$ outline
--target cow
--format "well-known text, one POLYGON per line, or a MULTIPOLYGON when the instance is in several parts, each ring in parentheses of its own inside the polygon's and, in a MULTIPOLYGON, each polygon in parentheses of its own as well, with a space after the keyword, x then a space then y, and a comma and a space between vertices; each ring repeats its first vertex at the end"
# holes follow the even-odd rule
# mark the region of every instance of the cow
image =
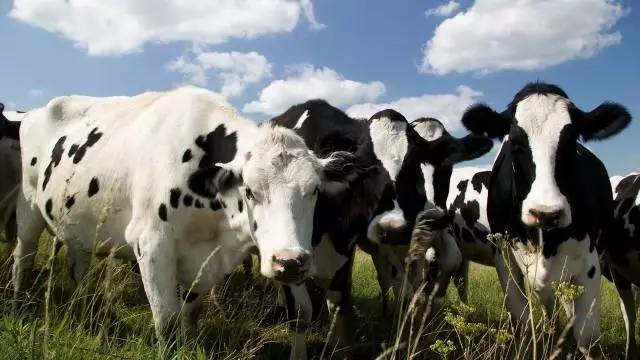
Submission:
POLYGON ((0 167, 1 171, 0 182, 0 233, 4 232, 10 251, 15 243, 16 233, 16 224, 15 209, 18 189, 21 179, 20 152, 19 132, 20 124, 19 119, 22 115, 17 112, 4 112, 4 105, 0 103, 0 167))
MULTIPOLYGON (((379 111, 368 120, 354 119, 322 100, 312 100, 293 106, 270 122, 293 129, 302 137, 309 148, 321 156, 336 151, 346 151, 355 155, 364 166, 344 191, 330 193, 320 192, 314 219, 313 244, 317 270, 311 279, 315 284, 325 289, 329 309, 333 312, 337 308, 336 326, 338 339, 346 345, 350 344, 348 325, 352 323, 352 305, 350 300, 351 282, 351 271, 356 245, 366 242, 375 249, 386 244, 407 245, 416 214, 423 209, 427 200, 425 186, 426 181, 432 184, 432 177, 425 180, 420 166, 427 163, 435 169, 445 168, 456 162, 477 157, 487 152, 493 144, 487 137, 470 135, 461 139, 446 135, 431 141, 422 138, 400 113, 390 109, 379 111)), ((313 311, 307 289, 303 286, 286 285, 284 291, 288 306, 301 303, 306 311, 303 315, 308 322, 313 311)))
MULTIPOLYGON (((491 232, 505 234, 510 254, 506 262, 516 283, 526 280, 552 314, 554 299, 553 282, 565 281, 584 287, 584 292, 565 308, 570 318, 574 318, 573 333, 580 351, 588 358, 601 356, 599 348, 593 345, 600 335, 600 270, 599 257, 603 244, 602 237, 613 220, 612 193, 606 169, 599 159, 579 141, 606 139, 622 131, 631 121, 631 116, 622 105, 606 102, 589 112, 581 111, 558 86, 539 82, 527 84, 515 96, 505 111, 499 113, 483 104, 474 105, 463 114, 462 123, 470 132, 504 140, 493 166, 488 192, 487 211, 491 232)), ((506 291, 512 320, 526 320, 528 316, 527 303, 522 293, 506 291)))
MULTIPOLYGON (((219 94, 193 87, 182 87, 164 92, 149 92, 131 97, 97 98, 81 96, 66 96, 53 99, 45 107, 28 112, 22 122, 20 133, 22 141, 22 190, 17 202, 18 241, 14 254, 13 280, 17 297, 26 286, 25 276, 32 267, 39 235, 46 226, 67 245, 70 272, 77 283, 89 269, 91 253, 113 253, 118 257, 137 261, 159 339, 165 342, 172 337, 180 324, 187 330, 195 328, 204 295, 239 264, 254 246, 259 249, 261 274, 280 283, 298 284, 316 272, 317 261, 311 246, 315 206, 320 190, 329 194, 350 178, 350 171, 359 167, 352 155, 345 152, 329 152, 319 159, 292 130, 273 124, 259 125, 242 117, 219 94)), ((292 349, 292 357, 304 356, 297 346, 292 349)))
POLYGON ((626 337, 626 350, 627 358, 634 359, 638 357, 638 353, 635 340, 636 304, 634 297, 633 287, 640 285, 640 174, 632 173, 622 177, 614 177, 610 178, 614 196, 614 221, 609 233, 606 245, 606 255, 603 262, 603 275, 614 283, 620 296, 620 306, 625 323, 626 337))
MULTIPOLYGON (((378 276, 378 281, 382 295, 382 310, 385 315, 388 305, 389 288, 393 288, 396 297, 402 297, 409 300, 414 293, 410 282, 405 284, 405 260, 409 246, 407 237, 404 244, 381 244, 371 252, 371 246, 361 246, 371 254, 378 276)), ((435 208, 446 209, 449 192, 449 184, 452 174, 453 168, 452 164, 444 165, 425 163, 419 164, 426 201, 422 202, 422 209, 431 209, 435 208)), ((441 138, 446 139, 452 138, 441 122, 434 118, 422 117, 411 122, 411 127, 424 139, 428 141, 434 141, 441 138)), ((461 253, 455 244, 444 242, 440 248, 440 266, 450 272, 458 268, 461 258, 461 253)), ((492 146, 487 143, 484 151, 471 154, 458 160, 471 160, 486 153, 492 146)), ((400 184, 399 186, 411 188, 411 184, 400 184)))

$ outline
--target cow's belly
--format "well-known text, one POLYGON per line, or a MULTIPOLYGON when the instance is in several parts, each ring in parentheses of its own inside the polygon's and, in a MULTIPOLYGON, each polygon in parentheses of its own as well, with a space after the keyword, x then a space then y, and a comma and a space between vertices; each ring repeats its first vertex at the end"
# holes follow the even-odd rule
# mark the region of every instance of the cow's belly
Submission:
POLYGON ((539 251, 532 251, 524 245, 520 243, 517 244, 514 253, 517 262, 522 272, 536 291, 541 292, 550 290, 553 282, 568 281, 572 281, 578 276, 587 273, 591 267, 598 264, 598 256, 596 251, 590 252, 589 246, 590 242, 588 236, 581 241, 571 238, 559 245, 557 250, 557 254, 547 258, 539 251))

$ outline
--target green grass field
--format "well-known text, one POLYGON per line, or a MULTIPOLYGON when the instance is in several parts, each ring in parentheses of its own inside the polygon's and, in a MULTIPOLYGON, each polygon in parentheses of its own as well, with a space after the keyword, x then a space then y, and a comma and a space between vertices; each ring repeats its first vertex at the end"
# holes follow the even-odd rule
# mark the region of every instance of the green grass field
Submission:
MULTIPOLYGON (((201 320, 199 333, 188 340, 179 337, 177 347, 170 354, 164 353, 155 345, 151 314, 144 297, 139 280, 129 267, 111 259, 96 260, 93 273, 75 291, 70 282, 64 258, 64 249, 54 260, 50 259, 50 240, 46 239, 41 245, 37 259, 37 271, 28 304, 18 311, 13 311, 9 263, 5 260, 0 271, 3 286, 0 295, 0 359, 155 359, 163 357, 179 359, 243 359, 247 358, 274 359, 288 358, 289 344, 287 326, 276 320, 276 292, 273 285, 256 274, 248 276, 238 271, 214 291, 201 320), (110 276, 105 276, 106 262, 112 270, 110 276), (109 295, 105 294, 105 287, 109 288, 109 295)), ((504 347, 488 329, 502 327, 506 318, 501 290, 494 269, 471 265, 470 304, 476 309, 464 312, 464 322, 480 325, 484 330, 472 336, 442 319, 442 313, 459 302, 451 287, 438 314, 430 323, 418 351, 412 354, 413 358, 441 358, 428 347, 437 339, 450 340, 455 348, 446 358, 506 358, 504 347)), ((372 263, 366 254, 358 252, 353 275, 353 298, 356 310, 354 359, 374 358, 395 344, 399 316, 391 314, 383 318, 381 310, 380 293, 372 263)), ((617 293, 611 284, 603 279, 602 302, 602 346, 608 358, 618 358, 624 354, 624 328, 618 305, 617 293)), ((326 341, 329 325, 327 320, 315 324, 308 338, 310 358, 320 356, 324 349, 325 358, 335 357, 335 349, 326 341)), ((407 358, 405 351, 399 351, 394 358, 407 358)), ((573 352, 572 340, 567 338, 567 349, 573 352)), ((538 358, 549 358, 546 353, 538 358)), ((3 247, 0 253, 7 255, 3 247)))

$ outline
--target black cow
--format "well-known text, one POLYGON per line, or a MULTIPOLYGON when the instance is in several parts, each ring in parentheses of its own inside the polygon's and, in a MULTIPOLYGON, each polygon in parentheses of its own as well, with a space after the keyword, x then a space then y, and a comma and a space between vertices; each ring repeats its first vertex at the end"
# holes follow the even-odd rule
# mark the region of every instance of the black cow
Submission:
MULTIPOLYGON (((497 138, 506 136, 492 170, 487 209, 491 232, 505 233, 517 267, 511 266, 515 274, 524 274, 547 307, 552 307, 554 302, 553 281, 567 281, 584 287, 584 291, 566 310, 575 316, 574 333, 579 349, 588 357, 599 355, 599 348, 593 345, 600 335, 600 269, 597 245, 603 233, 611 223, 613 217, 612 194, 606 169, 597 157, 578 140, 598 140, 607 138, 625 129, 632 117, 621 105, 606 102, 592 111, 584 112, 571 102, 565 92, 557 86, 543 83, 530 83, 519 91, 504 112, 498 113, 483 104, 472 106, 463 116, 462 122, 471 132, 497 138)), ((515 292, 507 293, 511 313, 515 320, 526 318, 528 313, 524 296, 515 292)))
MULTIPOLYGON (((18 187, 21 179, 19 134, 20 122, 9 120, 4 112, 4 105, 0 103, 0 234, 4 231, 6 239, 12 249, 16 236, 16 203, 18 187)), ((13 116, 19 113, 12 112, 13 116)))
MULTIPOLYGON (((426 202, 425 181, 420 166, 425 163, 437 168, 450 165, 456 162, 477 157, 487 152, 493 143, 485 137, 471 135, 462 139, 446 136, 430 141, 423 139, 401 114, 393 110, 383 110, 373 115, 368 121, 352 119, 340 110, 321 100, 312 100, 292 107, 283 114, 271 120, 275 124, 295 129, 310 149, 320 156, 337 151, 347 151, 355 155, 363 165, 356 176, 342 192, 320 193, 316 207, 312 240, 316 270, 313 281, 325 289, 330 309, 338 305, 337 330, 339 340, 348 344, 350 332, 345 329, 352 314, 350 297, 351 271, 356 244, 368 239, 377 245, 386 243, 407 244, 415 217, 424 207, 426 202)), ((312 311, 309 296, 304 286, 288 286, 284 287, 289 314, 301 315, 308 320, 312 311)))

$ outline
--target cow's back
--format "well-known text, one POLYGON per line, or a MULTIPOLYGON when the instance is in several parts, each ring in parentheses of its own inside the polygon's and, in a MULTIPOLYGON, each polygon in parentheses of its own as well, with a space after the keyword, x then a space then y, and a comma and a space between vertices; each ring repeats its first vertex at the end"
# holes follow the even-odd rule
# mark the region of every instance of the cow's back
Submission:
MULTIPOLYGON (((21 132, 23 143, 22 167, 25 175, 23 180, 24 192, 28 200, 39 207, 43 215, 58 236, 78 238, 93 242, 96 237, 103 237, 118 245, 124 244, 124 230, 134 218, 144 219, 136 222, 142 226, 149 221, 185 223, 179 219, 187 218, 196 207, 172 207, 172 196, 177 190, 198 200, 198 196, 188 190, 188 177, 201 167, 200 161, 216 161, 205 156, 205 148, 210 141, 217 141, 220 133, 251 133, 246 136, 238 136, 237 149, 241 150, 249 146, 246 139, 253 139, 254 124, 239 117, 222 97, 202 89, 187 87, 163 93, 147 93, 134 97, 96 98, 72 96, 54 99, 46 107, 30 112, 24 119, 21 132)), ((198 202, 208 205, 207 199, 198 202)))

